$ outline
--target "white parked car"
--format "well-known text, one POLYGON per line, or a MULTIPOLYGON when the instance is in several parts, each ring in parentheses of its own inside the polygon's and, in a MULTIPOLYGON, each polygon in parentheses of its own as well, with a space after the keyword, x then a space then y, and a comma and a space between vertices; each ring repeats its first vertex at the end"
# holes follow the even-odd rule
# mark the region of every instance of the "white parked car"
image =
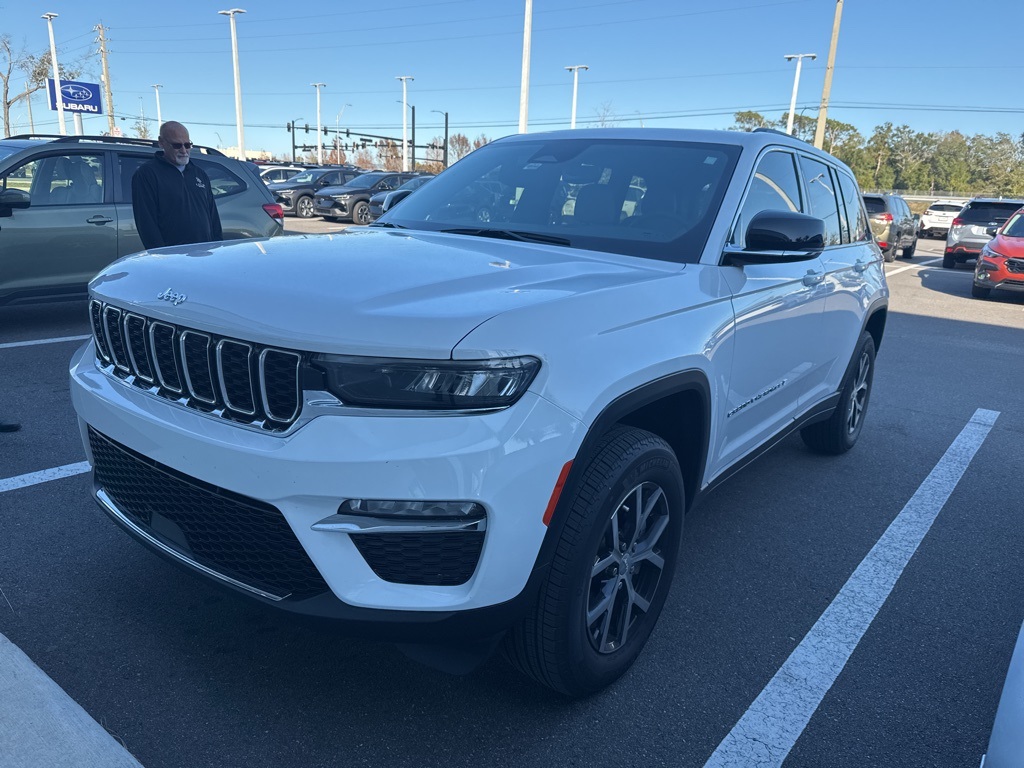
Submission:
POLYGON ((929 206, 927 210, 921 215, 918 231, 921 236, 933 236, 937 235, 946 236, 954 219, 968 202, 967 200, 937 200, 929 206))
POLYGON ((889 300, 882 266, 851 171, 836 159, 777 132, 596 129, 506 137, 473 152, 370 226, 331 235, 163 249, 122 259, 91 282, 92 339, 71 362, 71 390, 100 504, 114 521, 157 552, 214 582, 283 610, 338 618, 341 628, 409 644, 456 644, 466 659, 481 658, 501 641, 511 663, 543 684, 574 697, 597 691, 627 672, 656 624, 677 567, 684 513, 710 489, 796 429, 812 450, 839 455, 853 446, 862 431, 889 300), (485 224, 475 215, 474 194, 486 194, 492 217, 485 224))

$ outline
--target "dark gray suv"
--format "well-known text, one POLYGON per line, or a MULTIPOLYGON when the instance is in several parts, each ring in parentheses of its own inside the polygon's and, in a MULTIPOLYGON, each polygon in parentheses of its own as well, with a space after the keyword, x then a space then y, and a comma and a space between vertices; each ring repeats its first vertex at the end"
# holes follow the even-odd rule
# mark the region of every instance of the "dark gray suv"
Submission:
POLYGON ((869 218, 871 231, 887 263, 895 260, 898 249, 902 249, 902 255, 907 258, 912 257, 916 249, 918 237, 918 227, 910 208, 904 199, 898 195, 869 193, 862 196, 869 218))
MULTIPOLYGON (((131 178, 138 166, 152 158, 159 147, 155 141, 112 137, 23 135, 0 140, 0 303, 83 296, 88 282, 101 269, 118 258, 143 249, 134 220, 131 196, 131 178)), ((190 159, 209 175, 226 240, 271 237, 283 232, 283 213, 250 164, 229 158, 216 150, 196 146, 190 159)))

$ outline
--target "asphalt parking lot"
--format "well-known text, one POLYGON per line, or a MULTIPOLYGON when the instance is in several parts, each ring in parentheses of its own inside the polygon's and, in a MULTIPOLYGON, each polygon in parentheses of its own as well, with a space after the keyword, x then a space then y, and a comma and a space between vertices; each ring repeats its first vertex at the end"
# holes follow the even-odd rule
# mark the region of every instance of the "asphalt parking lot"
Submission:
MULTIPOLYGON (((1024 295, 972 300, 970 269, 942 270, 940 240, 922 240, 914 257, 885 265, 893 295, 865 429, 855 449, 839 459, 813 455, 794 436, 715 491, 687 519, 681 564, 665 612, 644 654, 623 681, 591 699, 569 702, 528 683, 496 656, 471 675, 456 677, 422 667, 387 645, 347 639, 330 626, 301 625, 220 592, 150 554, 112 525, 94 503, 67 384, 67 362, 89 330, 83 301, 0 308, 0 420, 19 420, 23 431, 0 437, 0 630, 0 721, 0 764, 19 766, 27 728, 17 677, 39 670, 33 691, 69 697, 53 728, 58 739, 62 716, 87 718, 130 765, 129 753, 147 768, 191 766, 633 766, 772 765, 801 766, 978 766, 986 746, 1006 669, 1023 618, 1021 504, 1015 481, 1024 474, 1024 404, 1017 393, 1024 376, 1024 295)), ((287 233, 335 231, 345 226, 288 218, 287 233)), ((68 765, 106 764, 69 756, 68 765)))

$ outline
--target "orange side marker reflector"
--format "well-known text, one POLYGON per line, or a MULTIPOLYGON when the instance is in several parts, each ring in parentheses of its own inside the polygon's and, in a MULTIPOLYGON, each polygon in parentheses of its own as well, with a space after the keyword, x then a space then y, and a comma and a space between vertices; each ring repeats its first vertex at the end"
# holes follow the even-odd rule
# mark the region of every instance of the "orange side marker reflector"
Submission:
POLYGON ((563 467, 560 473, 553 490, 550 499, 543 517, 543 522, 545 526, 549 525, 573 462, 570 459, 563 467))

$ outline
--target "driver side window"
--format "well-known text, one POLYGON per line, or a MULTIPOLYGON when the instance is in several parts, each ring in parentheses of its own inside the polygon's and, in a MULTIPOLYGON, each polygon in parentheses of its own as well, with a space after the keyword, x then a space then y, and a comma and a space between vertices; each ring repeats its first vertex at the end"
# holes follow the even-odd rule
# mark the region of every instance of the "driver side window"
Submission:
POLYGON ((790 152, 770 151, 762 157, 757 166, 740 213, 731 241, 736 243, 741 241, 750 221, 756 214, 766 210, 775 210, 795 212, 803 212, 799 184, 794 157, 790 152))

